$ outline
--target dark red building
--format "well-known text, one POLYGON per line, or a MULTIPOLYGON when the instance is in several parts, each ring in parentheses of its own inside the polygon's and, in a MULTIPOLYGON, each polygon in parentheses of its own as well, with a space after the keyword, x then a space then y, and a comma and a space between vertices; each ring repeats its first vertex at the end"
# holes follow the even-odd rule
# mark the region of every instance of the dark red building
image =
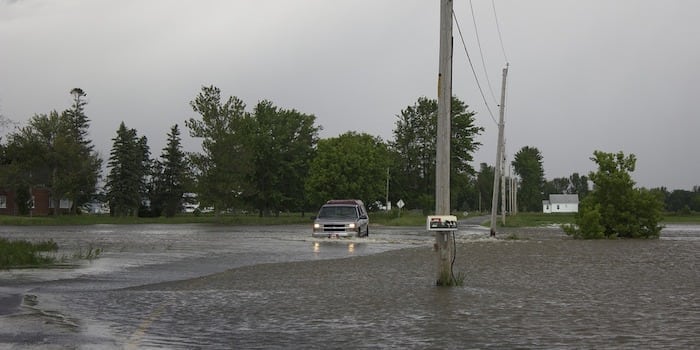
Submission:
MULTIPOLYGON (((51 200, 50 191, 45 188, 37 187, 31 189, 33 204, 33 206, 30 206, 30 215, 42 216, 53 215, 54 213, 54 204, 51 200)), ((15 199, 16 197, 15 192, 10 190, 0 189, 0 215, 19 215, 19 210, 15 199)), ((66 200, 60 200, 60 207, 61 213, 67 213, 70 211, 71 205, 70 201, 66 200)))

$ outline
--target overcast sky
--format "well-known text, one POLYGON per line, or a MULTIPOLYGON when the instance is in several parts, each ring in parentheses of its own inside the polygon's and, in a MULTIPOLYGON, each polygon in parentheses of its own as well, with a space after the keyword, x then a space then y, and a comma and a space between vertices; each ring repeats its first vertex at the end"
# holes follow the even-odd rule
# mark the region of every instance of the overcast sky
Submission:
MULTIPOLYGON (((179 123, 187 150, 196 150, 200 141, 190 139, 183 120, 196 116, 189 105, 204 85, 217 85, 225 97, 238 96, 251 108, 264 98, 281 107, 315 115, 325 138, 349 131, 364 132, 391 140, 397 114, 422 96, 436 99, 438 66, 439 0, 259 0, 255 1, 101 0, 0 0, 0 114, 22 125, 33 115, 68 108, 71 102, 70 89, 80 87, 88 94, 87 116, 91 119, 90 133, 98 150, 107 158, 120 121, 148 137, 153 156, 160 155, 169 127, 179 123)), ((524 145, 541 150, 546 179, 593 171, 592 151, 635 153, 638 159, 634 178, 640 186, 687 190, 700 183, 700 92, 700 1, 690 0, 494 1, 506 56, 501 48, 491 0, 473 0, 477 32, 467 0, 458 0, 453 7, 488 104, 497 119, 502 67, 510 63, 507 86, 506 131, 508 159, 524 145), (486 69, 482 64, 476 37, 478 31, 486 69)), ((485 130, 478 140, 484 145, 475 155, 475 168, 482 162, 495 164, 497 128, 480 94, 455 25, 455 41, 453 94, 468 104, 485 130)))

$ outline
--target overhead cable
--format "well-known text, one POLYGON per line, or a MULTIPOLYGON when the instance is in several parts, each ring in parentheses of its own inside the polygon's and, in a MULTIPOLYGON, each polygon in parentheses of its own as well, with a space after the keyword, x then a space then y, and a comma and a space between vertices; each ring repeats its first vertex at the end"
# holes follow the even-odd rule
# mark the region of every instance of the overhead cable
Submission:
POLYGON ((508 60, 502 39, 500 27, 496 10, 495 0, 492 0, 492 6, 496 25, 500 44, 501 46, 503 55, 506 62, 507 64, 508 60))
POLYGON ((479 90, 488 112, 490 116, 494 123, 498 125, 498 123, 495 118, 490 108, 480 83, 479 82, 477 75, 473 66, 472 61, 468 52, 464 38, 462 34, 460 26, 454 11, 452 13, 454 19, 457 26, 458 32, 460 37, 472 72, 479 90))
POLYGON ((493 99, 494 103, 498 104, 497 103, 497 99, 494 92, 488 75, 486 66, 479 35, 475 14, 474 9, 472 4, 472 0, 470 0, 469 3, 472 17, 475 31, 475 34, 478 46, 483 69, 489 91, 493 99))

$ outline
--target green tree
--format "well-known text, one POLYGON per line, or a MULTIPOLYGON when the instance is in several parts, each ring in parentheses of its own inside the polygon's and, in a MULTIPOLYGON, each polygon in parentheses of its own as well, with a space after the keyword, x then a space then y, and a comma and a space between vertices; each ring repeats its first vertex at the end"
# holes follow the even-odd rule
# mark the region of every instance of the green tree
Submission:
MULTIPOLYGON (((27 126, 10 135, 7 147, 12 150, 4 168, 4 183, 13 186, 31 186, 39 185, 46 186, 50 190, 54 208, 59 208, 60 200, 64 198, 72 199, 73 205, 71 209, 75 214, 77 206, 85 202, 94 194, 96 185, 99 178, 102 161, 87 137, 89 122, 84 113, 85 102, 81 99, 86 95, 79 89, 74 89, 74 105, 69 109, 61 113, 53 111, 48 114, 39 114, 31 118, 27 126)), ((55 210, 55 215, 61 212, 55 210)))
POLYGON ((693 195, 690 206, 691 209, 696 212, 700 212, 700 186, 694 186, 693 189, 693 195))
POLYGON ((329 199, 360 199, 369 204, 385 199, 386 181, 386 170, 389 165, 389 156, 386 144, 379 138, 363 133, 348 132, 337 137, 319 140, 316 155, 311 164, 305 187, 311 204, 317 207, 329 199))
POLYGON ((235 97, 230 97, 226 102, 222 102, 220 90, 213 86, 205 87, 190 104, 194 111, 200 115, 201 119, 191 118, 184 123, 190 130, 190 136, 202 139, 202 154, 191 154, 190 160, 195 169, 195 174, 197 181, 197 192, 201 203, 213 206, 217 212, 242 204, 242 194, 250 191, 249 185, 246 181, 252 172, 251 162, 252 156, 245 144, 246 137, 245 122, 248 117, 243 101, 235 97))
POLYGON ((24 183, 19 183, 15 188, 15 200, 18 211, 20 215, 29 215, 32 207, 31 204, 32 198, 29 187, 24 183))
POLYGON ((92 198, 96 191, 96 186, 101 174, 102 160, 98 153, 95 151, 91 141, 88 137, 90 121, 85 112, 85 106, 87 103, 84 99, 87 95, 81 88, 74 88, 70 92, 74 99, 71 107, 64 112, 67 124, 68 123, 73 141, 77 144, 76 153, 71 162, 68 170, 66 187, 67 187, 66 195, 72 200, 73 205, 71 209, 74 214, 78 207, 92 198))
POLYGON ((316 117, 293 110, 278 109, 269 101, 262 101, 257 104, 251 117, 247 119, 244 148, 248 149, 247 153, 252 155, 252 170, 247 180, 249 191, 243 195, 258 211, 260 216, 272 212, 276 214, 283 210, 304 209, 304 184, 318 138, 319 128, 314 125, 316 117))
POLYGON ((490 210, 492 201, 493 185, 495 169, 494 167, 489 165, 486 163, 481 163, 479 171, 476 178, 476 185, 478 190, 478 194, 481 202, 481 206, 480 207, 482 211, 490 210))
MULTIPOLYGON (((56 110, 47 114, 36 115, 30 119, 28 125, 11 135, 9 148, 14 159, 10 161, 14 164, 11 183, 16 186, 26 186, 30 188, 38 185, 45 186, 49 189, 53 202, 53 208, 59 208, 59 202, 71 189, 73 171, 79 162, 78 158, 80 146, 71 136, 71 129, 65 114, 59 114, 56 110)), ((55 214, 60 212, 55 210, 55 214)))
MULTIPOLYGON (((27 126, 9 135, 7 144, 3 147, 4 151, 1 179, 3 186, 13 189, 15 193, 26 192, 29 199, 29 188, 34 185, 41 183, 48 183, 47 167, 43 160, 45 154, 45 150, 39 141, 37 133, 33 132, 31 127, 27 126)), ((20 214, 25 215, 29 213, 28 206, 26 211, 21 209, 26 205, 26 198, 22 200, 16 197, 15 203, 20 209, 20 214)))
MULTIPOLYGON (((435 195, 435 168, 437 124, 437 101, 421 96, 413 106, 409 106, 400 113, 393 132, 395 138, 390 143, 390 147, 395 156, 395 165, 391 172, 392 176, 392 197, 397 200, 402 199, 412 208, 432 209, 435 195)), ((465 190, 464 184, 468 183, 475 172, 470 164, 473 159, 473 154, 481 144, 474 139, 484 129, 474 125, 474 113, 468 110, 468 106, 454 96, 451 103, 451 190, 452 196, 451 201, 454 207, 456 201, 467 196, 461 193, 465 190)))
POLYGON ((546 181, 544 188, 544 197, 547 198, 551 194, 563 194, 570 193, 570 189, 571 187, 569 178, 562 177, 560 178, 555 178, 550 181, 546 181))
POLYGON ((545 180, 542 162, 542 156, 539 150, 535 147, 525 146, 518 151, 515 155, 512 164, 515 172, 521 179, 518 191, 518 201, 519 207, 522 211, 537 212, 541 211, 545 180))
POLYGON ((691 208, 694 204, 693 202, 697 192, 692 192, 690 191, 677 189, 671 192, 668 197, 666 203, 666 207, 668 211, 673 212, 684 214, 690 214, 691 208))
POLYGON ((575 222, 578 227, 568 226, 564 229, 570 234, 578 238, 613 238, 617 237, 634 238, 657 238, 662 228, 658 224, 661 219, 662 203, 654 193, 645 189, 636 189, 630 174, 635 169, 636 157, 632 154, 626 157, 622 151, 617 154, 595 151, 592 159, 598 166, 598 171, 588 174, 594 185, 593 190, 581 203, 575 222))
POLYGON ((143 200, 146 196, 146 185, 150 167, 149 150, 145 135, 139 138, 135 129, 128 129, 122 121, 117 131, 110 154, 108 165, 110 169, 106 184, 106 198, 109 202, 112 216, 137 216, 143 200))
POLYGON ((163 149, 159 160, 154 163, 152 174, 151 207, 154 216, 159 216, 163 214, 167 217, 172 217, 181 210, 183 195, 191 185, 189 167, 186 155, 182 149, 179 127, 176 124, 171 127, 170 131, 167 135, 167 144, 163 149))
POLYGON ((583 200, 587 195, 590 191, 589 186, 589 181, 588 177, 575 172, 569 177, 569 181, 571 185, 570 193, 579 195, 579 200, 583 200))
POLYGON ((460 176, 455 179, 452 184, 454 186, 458 189, 455 194, 451 196, 451 207, 453 210, 466 211, 474 211, 479 209, 480 202, 479 201, 479 192, 476 180, 476 176, 471 174, 467 176, 460 176))

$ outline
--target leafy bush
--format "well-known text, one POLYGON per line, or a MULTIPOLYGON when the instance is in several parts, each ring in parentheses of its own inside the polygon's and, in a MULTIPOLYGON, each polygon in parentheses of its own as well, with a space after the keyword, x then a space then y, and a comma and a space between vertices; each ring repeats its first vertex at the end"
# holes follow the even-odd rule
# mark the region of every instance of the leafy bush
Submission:
POLYGON ((594 189, 582 202, 575 220, 576 226, 569 225, 564 228, 566 232, 576 238, 590 239, 623 237, 628 238, 657 238, 662 227, 657 224, 661 219, 662 203, 657 196, 645 189, 635 189, 630 174, 635 168, 636 159, 634 155, 625 156, 622 152, 615 154, 595 151, 593 160, 598 164, 598 171, 590 174, 590 178, 594 183, 594 189))

